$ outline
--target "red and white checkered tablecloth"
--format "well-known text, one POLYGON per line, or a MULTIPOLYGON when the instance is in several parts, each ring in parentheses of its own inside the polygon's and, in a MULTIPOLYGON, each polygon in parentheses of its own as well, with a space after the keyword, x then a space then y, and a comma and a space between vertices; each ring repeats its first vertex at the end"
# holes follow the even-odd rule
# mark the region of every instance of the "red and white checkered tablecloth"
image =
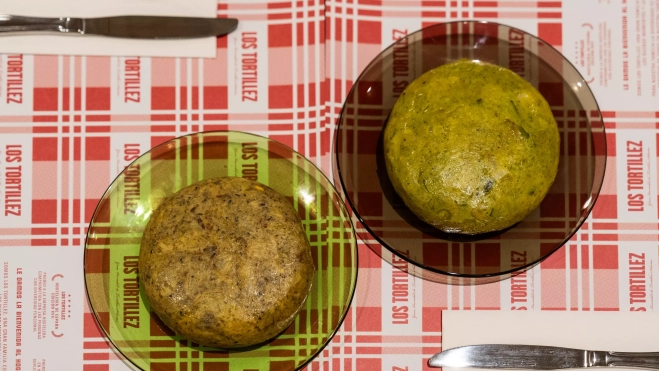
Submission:
POLYGON ((403 275, 359 240, 359 277, 351 311, 330 345, 307 367, 312 370, 425 370, 427 359, 442 348, 441 310, 653 311, 659 288, 653 279, 659 276, 659 209, 657 167, 659 124, 659 0, 512 0, 504 1, 312 0, 294 1, 236 0, 218 2, 218 15, 240 19, 239 30, 218 40, 216 59, 0 55, 0 256, 3 286, 0 295, 0 370, 24 370, 80 370, 89 371, 128 370, 127 364, 108 346, 90 312, 85 295, 82 264, 85 232, 98 200, 117 173, 140 153, 171 138, 193 132, 220 129, 240 130, 264 135, 284 143, 303 154, 331 176, 331 141, 342 104, 353 82, 374 56, 401 36, 425 26, 450 20, 471 19, 496 21, 520 28, 551 43, 576 65, 593 90, 604 115, 608 144, 608 156, 605 183, 591 216, 572 240, 539 266, 512 280, 477 286, 447 286, 403 275), (399 302, 393 292, 404 291, 409 316, 403 320, 393 314, 399 302), (643 171, 630 170, 628 154, 642 151, 643 171), (60 306, 56 319, 46 304, 55 297, 60 306))

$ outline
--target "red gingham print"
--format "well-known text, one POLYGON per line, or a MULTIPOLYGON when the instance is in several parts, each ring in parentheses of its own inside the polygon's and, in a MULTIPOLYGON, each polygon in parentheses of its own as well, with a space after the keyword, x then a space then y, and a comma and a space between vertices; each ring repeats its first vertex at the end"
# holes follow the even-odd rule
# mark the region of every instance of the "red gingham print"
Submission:
MULTIPOLYGON (((333 159, 331 155, 337 119, 351 86, 369 62, 392 41, 392 28, 409 32, 438 22, 472 19, 495 21, 525 29, 568 55, 573 46, 565 43, 570 28, 563 23, 570 5, 564 0, 477 1, 321 0, 244 2, 233 0, 218 3, 218 16, 239 18, 243 31, 260 34, 259 64, 263 100, 255 110, 234 109, 245 103, 234 101, 242 66, 229 61, 241 58, 229 37, 218 38, 216 59, 141 58, 144 84, 138 105, 131 105, 118 92, 113 74, 124 59, 105 57, 34 56, 33 69, 23 71, 33 86, 22 93, 33 103, 20 112, 0 109, 0 145, 16 141, 29 149, 31 160, 22 165, 31 172, 30 213, 21 224, 0 225, 0 247, 75 249, 82 254, 88 224, 99 199, 118 171, 126 165, 116 151, 126 143, 139 143, 140 153, 173 137, 204 130, 240 130, 268 136, 301 152, 331 177, 333 159)), ((511 307, 510 281, 474 286, 444 285, 408 276, 378 256, 387 252, 359 241, 359 274, 356 294, 346 319, 331 343, 306 369, 313 370, 428 370, 427 359, 442 348, 441 316, 443 310, 503 310, 511 307), (415 321, 403 327, 393 323, 394 292, 403 286, 416 292, 415 321), (405 364, 408 356, 416 361, 405 364)), ((624 292, 621 261, 641 243, 655 244, 652 259, 658 260, 659 214, 645 220, 626 220, 621 207, 628 195, 619 186, 617 162, 625 160, 616 143, 638 132, 659 142, 659 112, 655 106, 638 111, 617 111, 602 106, 607 144, 607 169, 601 192, 591 215, 573 239, 531 271, 541 276, 536 310, 623 311, 624 292)), ((128 369, 104 336, 84 299, 84 315, 80 320, 83 340, 72 370, 101 371, 128 369)), ((545 83, 539 87, 552 105, 562 105, 562 84, 545 83)), ((385 214, 377 194, 366 188, 356 196, 368 201, 371 214, 385 214)), ((567 110, 556 115, 566 126, 575 127, 583 117, 567 110)), ((429 256, 438 266, 460 260, 458 248, 452 254, 429 256)), ((556 206, 572 208, 583 200, 571 195, 566 204, 561 194, 556 206)), ((477 253, 488 247, 473 245, 478 264, 492 264, 477 253)), ((376 141, 376 133, 360 132, 357 141, 376 141)), ((90 258, 103 262, 103 250, 95 250, 90 258)), ((101 313, 100 321, 109 321, 108 313, 101 313)), ((191 361, 191 370, 199 370, 199 364, 191 361)), ((651 153, 659 158, 659 145, 651 153)), ((541 211, 548 214, 558 211, 550 208, 541 211)), ((363 233, 364 227, 357 223, 355 227, 363 233)), ((652 178, 654 189, 659 182, 652 178)))

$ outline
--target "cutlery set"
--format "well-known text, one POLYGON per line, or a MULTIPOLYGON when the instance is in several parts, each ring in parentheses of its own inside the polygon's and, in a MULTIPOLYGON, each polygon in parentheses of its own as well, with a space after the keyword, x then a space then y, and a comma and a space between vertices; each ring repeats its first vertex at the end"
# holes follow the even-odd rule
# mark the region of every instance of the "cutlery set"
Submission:
POLYGON ((94 18, 77 18, 65 17, 53 18, 29 17, 0 14, 0 35, 16 35, 40 33, 49 34, 74 35, 91 35, 121 38, 142 39, 182 39, 221 36, 225 35, 235 30, 238 24, 238 20, 229 18, 202 18, 180 17, 144 16, 121 16, 94 18))
POLYGON ((432 367, 501 369, 520 369, 547 370, 577 368, 606 367, 659 369, 659 352, 627 352, 597 351, 547 346, 489 344, 458 347, 446 350, 436 354, 427 363, 432 367))

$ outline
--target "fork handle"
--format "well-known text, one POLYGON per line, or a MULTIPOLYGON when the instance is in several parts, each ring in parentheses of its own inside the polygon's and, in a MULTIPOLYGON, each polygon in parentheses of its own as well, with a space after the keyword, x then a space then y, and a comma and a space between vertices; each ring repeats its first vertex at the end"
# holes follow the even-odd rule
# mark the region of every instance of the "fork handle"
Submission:
POLYGON ((52 32, 56 33, 73 34, 78 34, 83 33, 84 25, 83 19, 66 17, 54 18, 30 17, 19 16, 0 14, 0 35, 30 33, 48 33, 52 32))

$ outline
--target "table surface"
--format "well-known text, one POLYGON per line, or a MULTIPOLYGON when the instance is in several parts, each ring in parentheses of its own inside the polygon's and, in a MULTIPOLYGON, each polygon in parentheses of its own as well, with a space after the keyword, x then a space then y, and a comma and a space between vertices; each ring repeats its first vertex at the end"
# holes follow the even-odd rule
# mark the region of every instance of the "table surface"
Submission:
POLYGON ((659 0, 449 1, 306 0, 302 1, 231 0, 220 2, 217 14, 240 19, 239 30, 218 40, 216 59, 0 55, 0 195, 0 259, 3 264, 3 292, 0 315, 2 370, 12 370, 20 358, 23 370, 125 370, 129 367, 106 343, 93 318, 85 296, 82 266, 85 231, 97 202, 115 175, 126 165, 125 148, 138 148, 141 153, 166 140, 190 132, 219 129, 232 129, 264 135, 284 143, 303 154, 331 176, 330 148, 338 114, 352 82, 375 55, 401 36, 430 24, 459 19, 491 20, 518 27, 551 43, 576 65, 593 90, 604 115, 608 149, 607 170, 601 194, 589 219, 571 241, 521 279, 478 286, 447 286, 408 276, 404 283, 410 316, 400 322, 393 315, 394 268, 379 258, 363 241, 359 241, 359 277, 352 307, 331 344, 308 367, 314 370, 425 370, 427 359, 442 348, 441 310, 484 310, 653 311, 659 288, 652 279, 659 276, 657 173, 657 138, 659 123, 659 0), (35 295, 62 295, 62 316, 55 333, 53 320, 45 329, 37 328, 36 310, 29 305, 35 295), (641 175, 628 173, 626 152, 642 145, 644 170, 641 175), (258 72, 255 87, 241 90, 241 74, 246 65, 258 72), (640 185, 644 202, 630 203, 630 185, 640 185), (14 179, 21 179, 20 202, 11 191, 14 179), (643 277, 630 277, 630 267, 643 265, 643 277), (22 317, 15 315, 24 304, 22 317))

